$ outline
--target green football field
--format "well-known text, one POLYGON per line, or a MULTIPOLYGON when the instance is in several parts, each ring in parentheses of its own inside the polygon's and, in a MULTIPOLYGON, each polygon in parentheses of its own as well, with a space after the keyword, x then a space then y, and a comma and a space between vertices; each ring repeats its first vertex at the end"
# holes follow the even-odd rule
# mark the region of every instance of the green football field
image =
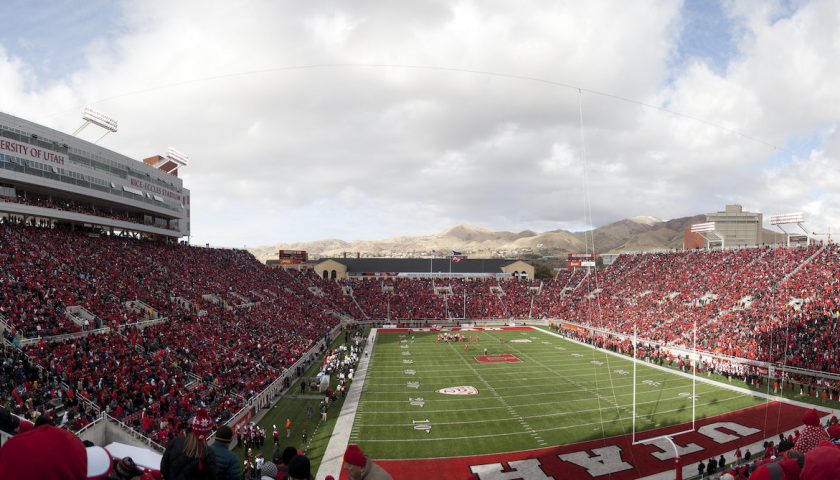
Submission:
MULTIPOLYGON (((436 343, 437 333, 380 333, 377 337, 350 439, 375 459, 432 458, 507 452, 540 448, 630 433, 633 407, 633 366, 631 361, 562 339, 543 331, 495 330, 463 333, 481 337, 465 351, 463 343, 436 343), (438 391, 453 387, 475 387, 477 394, 445 394, 438 391), (483 356, 485 347, 492 362, 481 362, 475 357, 483 356)), ((641 431, 691 421, 692 381, 639 363, 636 375, 636 430, 641 431)), ((760 399, 697 381, 696 415, 697 419, 741 409, 761 403, 760 399)))

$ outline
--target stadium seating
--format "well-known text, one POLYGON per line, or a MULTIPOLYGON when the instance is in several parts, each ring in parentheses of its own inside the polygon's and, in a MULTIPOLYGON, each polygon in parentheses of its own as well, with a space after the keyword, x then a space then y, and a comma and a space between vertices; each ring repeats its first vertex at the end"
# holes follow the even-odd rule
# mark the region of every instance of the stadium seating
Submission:
MULTIPOLYGON (((219 422, 231 417, 250 398, 273 381, 339 321, 328 312, 334 308, 331 298, 315 296, 299 279, 285 273, 268 269, 244 251, 199 248, 114 237, 95 238, 86 233, 8 224, 0 226, 0 236, 7 247, 0 252, 0 310, 10 328, 4 337, 15 344, 39 337, 39 342, 24 347, 24 352, 62 385, 161 443, 178 432, 200 403, 208 406, 219 422), (51 343, 50 337, 87 328, 71 322, 64 313, 69 306, 80 306, 95 316, 95 326, 111 327, 102 333, 51 343), (131 326, 145 317, 125 305, 140 300, 167 320, 141 330, 131 326), (188 310, 173 301, 174 297, 185 300, 188 310)), ((14 413, 29 413, 20 408, 14 413)))
MULTIPOLYGON (((840 373, 840 349, 836 340, 840 313, 840 249, 837 245, 620 255, 609 268, 592 272, 566 269, 550 280, 384 278, 330 281, 311 273, 268 269, 247 252, 158 243, 63 229, 26 226, 7 222, 0 226, 0 320, 6 324, 2 392, 16 413, 26 417, 49 410, 68 417, 64 423, 75 429, 95 416, 94 405, 163 444, 176 434, 199 405, 206 405, 218 422, 226 420, 275 379, 339 322, 338 317, 431 323, 456 320, 552 318, 623 334, 640 333, 644 338, 671 345, 689 345, 696 322, 698 347, 705 351, 840 373), (141 325, 152 313, 130 306, 140 301, 162 319, 154 325, 141 325), (69 316, 67 307, 78 307, 92 316, 88 323, 69 316), (10 344, 26 344, 21 351, 10 344)), ((607 339, 604 347, 629 352, 630 342, 607 339)), ((707 367, 724 372, 734 367, 714 360, 707 367)))

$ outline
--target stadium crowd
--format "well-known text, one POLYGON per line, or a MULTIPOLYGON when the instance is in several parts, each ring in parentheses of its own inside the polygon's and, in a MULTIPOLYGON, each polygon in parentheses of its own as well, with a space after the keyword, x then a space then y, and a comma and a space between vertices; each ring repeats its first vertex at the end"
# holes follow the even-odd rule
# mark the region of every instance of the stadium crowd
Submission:
MULTIPOLYGON (((638 332, 644 341, 672 347, 690 347, 696 326, 698 347, 704 352, 732 356, 731 362, 709 357, 702 368, 752 381, 764 374, 737 358, 840 373, 840 344, 836 341, 840 314, 840 248, 836 245, 621 255, 608 269, 561 271, 552 281, 388 278, 328 281, 312 273, 268 269, 245 251, 165 244, 53 227, 34 227, 8 221, 0 226, 0 320, 4 326, 0 394, 12 413, 32 419, 47 411, 58 416, 58 424, 77 430, 102 410, 160 443, 167 443, 181 432, 202 407, 215 424, 222 424, 277 378, 339 322, 338 316, 399 322, 430 322, 550 318, 617 334, 582 339, 625 352, 633 346, 618 336, 638 332)), ((786 377, 781 388, 799 388, 812 394, 839 400, 840 384, 808 376, 786 377)), ((646 354, 658 361, 683 362, 653 349, 646 354)), ((592 335, 574 329, 575 335, 592 335)))

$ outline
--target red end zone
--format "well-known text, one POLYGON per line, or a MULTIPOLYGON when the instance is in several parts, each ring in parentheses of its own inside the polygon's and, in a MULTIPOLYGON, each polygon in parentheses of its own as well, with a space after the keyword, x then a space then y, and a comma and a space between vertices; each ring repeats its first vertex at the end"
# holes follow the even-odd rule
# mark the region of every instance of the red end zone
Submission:
MULTIPOLYGON (((626 435, 581 443, 535 450, 468 457, 408 460, 381 460, 376 462, 398 480, 426 480, 433 471, 436 478, 471 480, 535 479, 589 479, 632 480, 674 469, 673 449, 666 441, 643 445, 632 445, 631 435, 626 435)), ((687 465, 732 451, 737 447, 775 437, 780 433, 802 425, 801 417, 809 409, 777 402, 771 402, 742 410, 697 421, 696 431, 679 435, 673 439, 683 450, 680 463, 687 465), (770 425, 765 422, 777 420, 778 424, 770 425)), ((689 429, 691 424, 681 424, 642 433, 644 439, 689 429)), ((347 479, 346 471, 342 471, 341 479, 347 479)))
POLYGON ((500 354, 481 356, 476 356, 475 360, 482 363, 518 363, 522 361, 513 354, 506 353, 504 354, 500 354))

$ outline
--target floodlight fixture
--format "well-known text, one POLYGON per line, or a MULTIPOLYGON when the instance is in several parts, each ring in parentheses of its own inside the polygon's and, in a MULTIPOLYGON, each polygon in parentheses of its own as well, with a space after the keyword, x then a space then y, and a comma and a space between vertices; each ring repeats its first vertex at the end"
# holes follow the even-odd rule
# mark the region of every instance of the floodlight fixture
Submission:
POLYGON ((803 212, 794 212, 785 214, 773 215, 769 217, 769 223, 775 226, 784 233, 787 239, 787 245, 791 246, 791 238, 804 239, 807 245, 813 240, 808 230, 803 225, 805 221, 803 212), (796 225, 802 233, 789 232, 783 228, 783 225, 796 225))
POLYGON ((85 107, 82 113, 83 124, 76 129, 72 135, 76 136, 89 125, 93 124, 105 130, 105 133, 93 142, 96 143, 103 138, 109 133, 115 133, 118 129, 118 123, 116 119, 94 109, 90 107, 85 107))
POLYGON ((115 133, 118 128, 118 124, 117 120, 89 107, 85 107, 82 117, 84 120, 100 127, 115 133))
POLYGON ((691 232, 694 233, 711 232, 715 230, 716 226, 715 222, 708 222, 704 223, 693 224, 691 227, 691 232))
POLYGON ((166 158, 171 161, 181 166, 187 166, 189 163, 189 156, 178 150, 173 147, 168 147, 166 158))
POLYGON ((707 249, 713 243, 719 242, 721 246, 721 250, 725 248, 725 237, 716 231, 716 222, 708 222, 704 223, 692 224, 690 231, 696 233, 702 236, 706 242, 707 249))
POLYGON ((769 223, 772 225, 797 224, 804 223, 804 216, 802 212, 796 212, 794 213, 789 213, 785 214, 773 215, 769 217, 769 223))

